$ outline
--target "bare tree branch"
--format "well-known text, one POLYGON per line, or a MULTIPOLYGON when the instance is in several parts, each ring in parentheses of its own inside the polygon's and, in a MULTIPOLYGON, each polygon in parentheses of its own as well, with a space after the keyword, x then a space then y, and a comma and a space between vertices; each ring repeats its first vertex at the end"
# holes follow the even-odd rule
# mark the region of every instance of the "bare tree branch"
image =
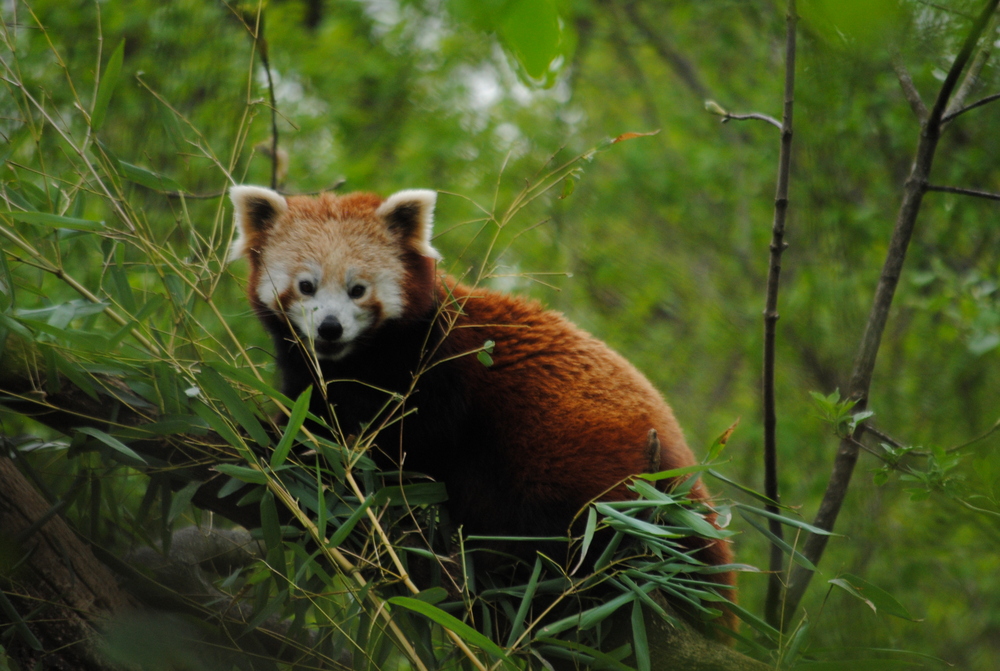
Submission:
MULTIPOLYGON (((766 510, 778 515, 780 501, 778 484, 775 382, 774 378, 776 329, 779 314, 777 310, 782 254, 787 245, 784 241, 784 232, 787 215, 793 123, 797 17, 796 0, 788 0, 786 20, 785 72, 783 113, 778 175, 777 181, 764 315, 763 375, 762 384, 764 436, 764 494, 775 503, 766 503, 766 510)), ((765 619, 773 626, 780 626, 782 594, 783 549, 775 542, 771 547, 769 562, 770 573, 765 608, 765 619)), ((784 538, 781 522, 771 519, 769 523, 770 532, 780 539, 784 538)))
POLYGON ((774 126, 780 130, 783 130, 783 125, 775 118, 765 114, 759 113, 734 114, 725 109, 714 100, 705 100, 705 106, 706 110, 713 114, 722 117, 721 123, 727 123, 731 120, 759 120, 764 121, 774 126))
POLYGON ((1000 194, 978 190, 958 187, 954 187, 928 184, 925 190, 930 191, 952 193, 1000 201, 1000 194))
POLYGON ((783 124, 771 116, 759 113, 735 114, 727 112, 721 122, 726 123, 731 120, 760 120, 771 124, 783 131, 783 124))
POLYGON ((963 108, 954 111, 946 115, 942 119, 943 123, 949 122, 961 115, 971 110, 994 101, 1000 99, 1000 93, 996 93, 985 97, 963 108))
POLYGON ((925 104, 910 75, 897 54, 892 60, 892 66, 897 76, 901 88, 906 99, 917 118, 922 123, 927 119, 928 111, 925 104))
POLYGON ((269 60, 269 49, 265 34, 265 11, 262 4, 258 9, 254 38, 256 45, 258 49, 267 79, 270 102, 271 120, 271 129, 272 133, 270 150, 268 153, 272 163, 271 180, 270 186, 273 190, 278 188, 279 176, 281 160, 278 146, 277 109, 273 78, 269 60))
MULTIPOLYGON (((988 0, 969 32, 944 81, 926 121, 923 125, 911 172, 905 184, 903 197, 871 309, 857 354, 847 396, 857 401, 855 411, 866 409, 871 380, 882 336, 924 194, 942 128, 942 120, 949 100, 982 34, 994 13, 1000 0, 988 0)), ((841 441, 827 488, 814 521, 815 526, 832 531, 842 505, 859 453, 857 445, 866 428, 861 423, 853 436, 841 441)), ((786 624, 791 621, 813 575, 812 571, 797 565, 792 570, 787 590, 784 617, 786 624)), ((813 534, 807 538, 802 553, 814 564, 818 564, 826 546, 828 536, 813 534)))
POLYGON ((966 99, 979 80, 980 73, 991 55, 994 44, 992 37, 996 32, 998 19, 1000 21, 1000 15, 994 13, 984 31, 984 39, 980 40, 979 47, 962 80, 961 84, 947 106, 941 124, 947 124, 948 117, 955 111, 963 107, 966 99))
POLYGON ((956 10, 927 0, 916 0, 921 4, 928 6, 943 12, 964 18, 971 21, 975 19, 974 16, 961 11, 956 10))

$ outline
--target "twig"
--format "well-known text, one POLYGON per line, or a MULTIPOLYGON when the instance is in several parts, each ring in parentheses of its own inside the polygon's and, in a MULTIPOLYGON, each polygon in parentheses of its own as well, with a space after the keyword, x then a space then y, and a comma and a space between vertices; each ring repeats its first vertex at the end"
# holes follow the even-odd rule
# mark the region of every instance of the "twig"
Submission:
POLYGON ((897 76, 903 94, 917 118, 922 123, 927 119, 928 111, 925 104, 910 75, 897 54, 892 59, 892 67, 897 76))
POLYGON ((714 100, 705 100, 705 109, 711 113, 722 117, 721 123, 726 123, 731 120, 759 120, 764 121, 774 126, 780 130, 783 130, 783 125, 775 118, 765 114, 759 113, 734 114, 725 109, 714 100))
POLYGON ((721 122, 722 123, 726 123, 731 120, 748 120, 752 119, 765 121, 775 126, 780 130, 783 130, 782 123, 767 115, 759 113, 737 114, 732 114, 727 112, 721 122))
MULTIPOLYGON (((1000 0, 988 0, 969 32, 942 85, 922 130, 910 174, 905 184, 903 197, 872 306, 857 354, 848 390, 848 397, 856 400, 855 410, 859 412, 866 409, 871 380, 881 339, 921 204, 941 131, 942 121, 947 104, 987 24, 996 10, 1000 0)), ((865 431, 865 424, 860 424, 852 437, 841 441, 827 488, 814 521, 815 526, 832 532, 860 452, 857 443, 865 431)), ((797 565, 792 573, 786 594, 785 623, 793 617, 813 575, 812 571, 797 565)), ((802 552, 809 561, 818 566, 829 537, 812 533, 807 539, 802 552)))
POLYGON ((870 425, 866 426, 866 432, 871 434, 880 440, 890 445, 895 448, 900 448, 904 446, 902 443, 876 428, 870 425))
MULTIPOLYGON (((788 0, 786 19, 786 33, 784 99, 780 150, 764 315, 763 391, 764 451, 764 494, 774 502, 766 504, 766 510, 778 515, 780 502, 778 484, 775 387, 774 382, 776 326, 779 316, 777 309, 782 254, 787 245, 783 239, 787 215, 793 121, 797 16, 795 0, 788 0)), ((771 547, 769 566, 770 573, 765 608, 765 619, 773 626, 780 626, 782 599, 783 550, 775 542, 771 547)), ((784 537, 781 522, 772 519, 768 521, 770 530, 779 540, 784 537)))
POLYGON ((951 447, 945 451, 949 453, 961 450, 982 440, 983 440, 999 430, 1000 430, 1000 419, 998 419, 986 432, 964 443, 951 447))
POLYGON ((1000 93, 996 93, 985 97, 965 107, 952 112, 946 115, 942 119, 943 123, 948 122, 965 113, 971 110, 996 100, 1000 99, 1000 93))
POLYGON ((945 13, 956 15, 971 21, 975 19, 974 16, 961 11, 956 10, 927 0, 917 0, 920 4, 937 9, 945 13))
POLYGON ((996 193, 958 187, 954 187, 938 185, 926 184, 925 190, 930 191, 959 194, 1000 201, 1000 193, 996 193))
POLYGON ((991 54, 994 44, 992 36, 996 32, 1000 14, 994 13, 984 31, 985 38, 981 39, 979 47, 969 66, 966 71, 961 84, 947 105, 941 125, 948 123, 945 119, 953 112, 963 107, 966 99, 978 81, 981 72, 991 54))

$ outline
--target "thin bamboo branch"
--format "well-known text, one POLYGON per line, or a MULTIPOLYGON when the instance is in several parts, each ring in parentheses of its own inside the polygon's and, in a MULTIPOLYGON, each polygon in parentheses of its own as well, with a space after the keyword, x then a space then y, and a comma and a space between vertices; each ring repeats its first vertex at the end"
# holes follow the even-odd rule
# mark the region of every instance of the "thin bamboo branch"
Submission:
MULTIPOLYGON (((38 251, 14 232, 0 225, 0 234, 8 239, 30 255, 40 269, 55 276, 68 285, 87 300, 95 304, 100 305, 105 303, 63 269, 54 265, 38 251)), ((158 354, 162 351, 153 341, 147 338, 139 331, 137 326, 132 326, 129 330, 135 339, 152 354, 158 354)), ((124 327, 129 325, 130 321, 123 317, 107 303, 104 311, 110 319, 120 326, 124 327)))
MULTIPOLYGON (((926 121, 923 125, 911 172, 904 186, 904 193, 882 271, 856 358, 848 390, 848 397, 856 400, 855 410, 859 412, 866 408, 871 381, 882 336, 924 194, 942 128, 942 120, 949 100, 982 34, 995 11, 1000 0, 988 0, 969 32, 944 81, 926 121)), ((813 524, 825 530, 833 530, 860 452, 857 445, 866 428, 861 423, 852 436, 841 441, 827 488, 813 524)), ((787 587, 784 619, 786 624, 792 619, 813 575, 812 571, 797 565, 793 570, 787 587)), ((807 559, 817 566, 829 537, 812 533, 807 539, 802 551, 807 559)))
MULTIPOLYGON (((762 383, 764 435, 764 494, 775 503, 765 504, 768 511, 778 514, 779 497, 776 435, 775 362, 776 325, 779 318, 778 301, 782 253, 788 244, 783 241, 787 215, 793 124, 797 17, 796 0, 788 0, 786 22, 784 101, 780 150, 764 315, 763 378, 762 383)), ((769 562, 770 573, 765 608, 765 619, 773 626, 778 626, 781 618, 783 551, 776 542, 771 547, 769 562)), ((773 519, 768 521, 770 530, 779 540, 784 537, 781 523, 773 519)))

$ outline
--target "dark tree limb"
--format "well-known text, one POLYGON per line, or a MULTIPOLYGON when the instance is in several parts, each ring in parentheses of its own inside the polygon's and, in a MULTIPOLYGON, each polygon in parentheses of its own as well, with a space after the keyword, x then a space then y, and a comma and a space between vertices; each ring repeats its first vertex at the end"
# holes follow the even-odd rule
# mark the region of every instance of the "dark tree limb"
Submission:
POLYGON ((991 56, 994 45, 993 33, 996 33, 999 16, 995 12, 983 32, 985 38, 980 40, 978 49, 966 71, 961 83, 952 97, 949 101, 942 118, 942 126, 946 125, 954 112, 964 107, 966 100, 978 82, 983 68, 991 56))
MULTIPOLYGON (((786 20, 787 27, 785 57, 784 99, 778 175, 777 181, 764 315, 763 377, 762 382, 764 436, 764 493, 773 503, 765 504, 768 511, 778 514, 779 497, 777 455, 775 382, 774 376, 775 360, 776 325, 779 318, 778 300, 782 254, 788 243, 783 242, 787 215, 793 124, 796 43, 797 12, 795 0, 788 0, 786 20)), ((770 549, 768 589, 765 604, 765 619, 773 626, 780 626, 783 587, 782 580, 784 552, 775 542, 770 549)), ((783 538, 782 524, 771 518, 768 529, 779 539, 783 538)))
POLYGON ((905 98, 919 121, 922 123, 926 121, 928 114, 927 108, 908 71, 897 54, 892 60, 892 66, 896 75, 905 98))
MULTIPOLYGON (((139 606, 139 602, 121 588, 115 575, 92 554, 88 545, 80 539, 59 515, 47 516, 52 507, 32 486, 9 458, 0 455, 0 546, 4 547, 3 564, 0 568, 0 585, 7 601, 20 613, 19 635, 6 644, 7 653, 25 668, 80 669, 109 669, 98 649, 99 625, 113 615, 139 606)), ((0 612, 0 622, 12 625, 12 613, 0 612)))
POLYGON ((996 93, 985 97, 967 106, 952 112, 946 115, 941 119, 943 123, 948 122, 965 113, 981 106, 1000 99, 1000 93, 996 93))
POLYGON ((265 11, 262 5, 258 10, 255 31, 253 35, 267 79, 270 103, 271 123, 271 144, 268 154, 272 163, 270 187, 275 191, 282 180, 279 175, 281 171, 281 157, 278 146, 279 140, 277 122, 277 107, 272 72, 269 60, 269 49, 265 34, 265 11))
MULTIPOLYGON (((982 34, 994 13, 1000 0, 988 0, 969 32, 943 83, 921 132, 910 174, 904 186, 904 193, 882 271, 856 357, 847 396, 856 401, 855 410, 859 412, 866 408, 870 386, 879 347, 923 197, 942 129, 942 122, 948 102, 982 34)), ((841 441, 827 488, 813 524, 823 529, 832 531, 841 508, 859 455, 858 445, 865 429, 861 423, 852 436, 841 441)), ((812 571, 796 565, 792 571, 786 593, 784 619, 786 624, 791 621, 813 575, 812 571)), ((807 537, 802 553, 814 564, 818 565, 829 537, 817 534, 807 537)))
POLYGON ((987 199, 1000 201, 1000 193, 996 193, 958 187, 927 184, 926 189, 928 191, 951 193, 965 195, 987 199))

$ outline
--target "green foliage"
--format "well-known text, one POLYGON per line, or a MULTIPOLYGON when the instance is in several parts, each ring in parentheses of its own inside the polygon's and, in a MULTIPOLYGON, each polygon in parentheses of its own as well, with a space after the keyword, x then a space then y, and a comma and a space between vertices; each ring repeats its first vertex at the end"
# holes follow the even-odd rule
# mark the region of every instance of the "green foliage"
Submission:
MULTIPOLYGON (((195 437, 199 454, 225 481, 220 496, 236 495, 266 518, 264 558, 217 581, 223 593, 250 599, 239 632, 265 630, 284 617, 287 646, 318 665, 350 652, 356 668, 391 668, 406 656, 381 613, 389 607, 422 661, 462 664, 441 626, 458 619, 526 666, 529 650, 617 668, 651 642, 650 584, 662 585, 706 617, 717 609, 690 563, 675 554, 675 530, 706 531, 696 505, 649 496, 633 508, 604 504, 583 514, 578 556, 601 560, 613 598, 603 603, 584 576, 557 576, 544 560, 524 569, 523 584, 474 591, 475 551, 457 559, 391 536, 403 567, 426 565, 449 594, 404 591, 374 521, 412 540, 414 518, 439 542, 448 534, 434 485, 377 473, 357 446, 308 437, 307 400, 283 398, 273 387, 271 348, 243 299, 244 268, 226 265, 231 212, 221 192, 231 183, 268 183, 272 162, 255 147, 270 140, 270 109, 255 39, 257 5, 139 1, 129 7, 42 1, 5 8, 0 106, 0 342, 6 353, 19 341, 35 342, 37 392, 51 397, 71 385, 108 407, 159 418, 136 429, 114 422, 62 436, 10 410, 0 413, 4 443, 39 473, 66 517, 93 541, 121 553, 137 544, 168 548, 172 529, 208 520, 170 465, 138 449, 144 439, 195 437), (627 649, 605 650, 599 640, 611 611, 626 613, 633 633, 627 649), (362 587, 335 559, 335 551, 386 571, 362 587), (641 538, 651 554, 605 551, 601 532, 641 538), (432 616, 381 602, 400 596, 433 605, 432 616), (567 609, 539 622, 539 603, 559 600, 567 609), (658 506, 669 522, 653 524, 646 515, 658 506), (279 403, 292 417, 276 426, 279 403)), ((758 495, 760 323, 777 150, 773 128, 754 122, 718 123, 668 54, 679 54, 723 110, 778 112, 783 7, 727 2, 629 6, 656 29, 652 40, 620 3, 507 2, 363 3, 336 0, 313 23, 306 2, 276 2, 262 8, 291 192, 309 192, 337 184, 384 193, 416 185, 441 188, 436 240, 450 272, 494 287, 533 294, 622 351, 665 392, 694 446, 710 445, 704 467, 668 475, 715 474, 741 564, 764 565, 770 539, 758 495), (661 133, 619 145, 600 139, 660 128, 661 133), (738 435, 712 441, 737 416, 744 418, 738 435)), ((1000 240, 995 203, 928 192, 883 345, 867 414, 831 390, 844 387, 919 129, 891 71, 893 50, 928 102, 980 2, 948 4, 804 2, 790 214, 778 330, 779 459, 783 502, 808 518, 821 497, 835 445, 864 422, 893 437, 867 440, 861 467, 875 478, 856 478, 820 571, 839 599, 817 590, 806 602, 809 619, 781 636, 758 618, 764 582, 748 572, 740 582, 745 650, 795 668, 883 668, 944 660, 969 669, 995 669, 1000 587, 995 557, 1000 491, 996 402, 1000 381, 1000 240), (922 623, 880 616, 907 611, 922 623)), ((985 106, 951 122, 934 165, 933 182, 998 190, 1000 143, 993 107, 985 106)), ((785 555, 799 560, 805 522, 783 509, 785 555)), ((1000 75, 990 58, 966 103, 997 91, 1000 75)), ((32 645, 11 616, 8 641, 32 645)), ((488 366, 490 342, 478 356, 488 366)))
POLYGON ((850 412, 858 401, 851 399, 841 399, 839 389, 826 396, 816 392, 809 392, 819 409, 821 419, 833 425, 836 435, 841 438, 846 438, 853 435, 858 424, 875 415, 874 411, 868 410, 856 413, 850 412))

